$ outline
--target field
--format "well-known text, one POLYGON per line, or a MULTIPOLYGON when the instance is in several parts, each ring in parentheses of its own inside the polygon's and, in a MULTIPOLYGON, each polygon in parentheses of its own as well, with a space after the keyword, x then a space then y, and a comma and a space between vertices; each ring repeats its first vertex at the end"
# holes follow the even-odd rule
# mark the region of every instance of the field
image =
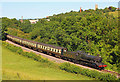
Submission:
POLYGON ((3 46, 2 47, 2 71, 3 69, 2 74, 2 79, 5 80, 92 80, 94 79, 78 74, 69 73, 59 69, 57 64, 51 64, 38 62, 31 59, 29 59, 20 55, 19 55, 16 53, 14 53, 7 49, 3 46))

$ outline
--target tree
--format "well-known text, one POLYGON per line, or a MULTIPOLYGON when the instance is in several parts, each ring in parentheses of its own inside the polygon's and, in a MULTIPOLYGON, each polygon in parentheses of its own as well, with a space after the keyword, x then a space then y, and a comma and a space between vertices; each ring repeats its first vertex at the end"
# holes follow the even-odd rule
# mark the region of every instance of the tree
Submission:
POLYGON ((6 38, 5 30, 6 31, 7 31, 7 27, 9 24, 10 20, 6 17, 0 19, 1 21, 2 19, 2 23, 0 23, 0 38, 1 40, 5 40, 6 38))
POLYGON ((116 10, 118 8, 111 6, 108 8, 108 9, 112 11, 112 12, 116 10))
POLYGON ((23 21, 25 22, 21 23, 20 28, 24 33, 28 33, 32 31, 32 26, 30 22, 28 21, 30 20, 25 20, 23 21))

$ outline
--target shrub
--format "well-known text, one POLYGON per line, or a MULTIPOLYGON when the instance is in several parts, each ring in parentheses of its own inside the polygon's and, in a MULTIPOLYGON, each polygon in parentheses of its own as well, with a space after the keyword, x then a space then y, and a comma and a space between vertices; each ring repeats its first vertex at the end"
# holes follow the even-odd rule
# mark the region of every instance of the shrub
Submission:
POLYGON ((59 67, 61 68, 59 69, 65 70, 65 71, 77 74, 80 74, 85 75, 92 78, 96 78, 96 79, 108 81, 113 80, 117 80, 116 76, 113 75, 109 73, 105 73, 99 72, 95 70, 91 70, 80 67, 69 63, 62 63, 59 67))
POLYGON ((23 50, 21 48, 17 50, 18 55, 19 54, 22 54, 23 52, 23 50))

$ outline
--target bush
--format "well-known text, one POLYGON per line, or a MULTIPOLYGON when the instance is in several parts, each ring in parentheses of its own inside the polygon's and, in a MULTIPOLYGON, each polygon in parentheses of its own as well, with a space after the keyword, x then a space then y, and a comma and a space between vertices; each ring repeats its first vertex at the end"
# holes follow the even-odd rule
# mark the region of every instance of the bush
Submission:
POLYGON ((17 51, 18 54, 22 54, 23 52, 23 50, 21 48, 18 50, 17 51))
POLYGON ((48 61, 48 59, 40 57, 42 56, 40 55, 36 55, 35 53, 29 52, 25 52, 19 47, 17 47, 11 44, 4 42, 2 42, 2 45, 6 46, 5 47, 13 52, 15 52, 19 54, 20 55, 22 55, 26 57, 34 59, 36 61, 47 63, 51 61, 48 61))
POLYGON ((108 81, 113 80, 117 80, 116 76, 113 75, 109 73, 105 73, 99 72, 95 70, 91 70, 80 67, 69 63, 62 63, 59 67, 61 68, 59 69, 65 70, 65 71, 77 74, 80 74, 85 75, 89 77, 98 79, 99 80, 103 80, 108 81))

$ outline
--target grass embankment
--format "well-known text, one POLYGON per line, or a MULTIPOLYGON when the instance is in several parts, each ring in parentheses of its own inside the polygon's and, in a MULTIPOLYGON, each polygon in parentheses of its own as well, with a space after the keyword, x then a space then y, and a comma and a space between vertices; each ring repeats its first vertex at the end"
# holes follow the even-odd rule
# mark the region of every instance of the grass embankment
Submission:
POLYGON ((83 75, 70 73, 66 72, 62 70, 60 70, 58 65, 53 63, 46 63, 34 61, 33 59, 27 58, 14 52, 12 52, 3 46, 2 47, 2 70, 3 68, 2 75, 2 79, 5 80, 93 80, 93 79, 83 75))
POLYGON ((1 45, 2 41, 0 39, 0 82, 2 81, 2 46, 1 45))

